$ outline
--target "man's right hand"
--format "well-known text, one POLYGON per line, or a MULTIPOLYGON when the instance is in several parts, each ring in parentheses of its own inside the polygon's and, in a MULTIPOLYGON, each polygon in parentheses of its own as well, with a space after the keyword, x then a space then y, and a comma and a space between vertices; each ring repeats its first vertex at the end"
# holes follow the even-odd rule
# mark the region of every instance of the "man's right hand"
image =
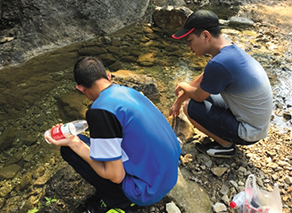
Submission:
POLYGON ((177 101, 176 101, 171 108, 169 114, 169 116, 172 116, 174 118, 180 114, 181 103, 177 101))

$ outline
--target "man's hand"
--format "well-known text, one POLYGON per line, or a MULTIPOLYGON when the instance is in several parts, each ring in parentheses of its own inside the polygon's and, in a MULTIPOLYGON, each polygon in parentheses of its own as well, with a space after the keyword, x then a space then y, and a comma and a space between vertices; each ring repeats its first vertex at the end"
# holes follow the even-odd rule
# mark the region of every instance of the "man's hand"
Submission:
POLYGON ((77 144, 77 143, 81 141, 79 137, 74 135, 73 135, 68 138, 57 140, 56 140, 49 136, 45 136, 45 139, 52 144, 56 145, 57 146, 68 146, 72 148, 72 146, 77 144))
POLYGON ((180 114, 181 103, 177 101, 176 101, 171 108, 169 114, 169 116, 172 116, 174 118, 180 114))
POLYGON ((175 91, 174 91, 176 96, 178 96, 180 92, 181 91, 183 91, 181 90, 185 91, 185 88, 190 87, 190 85, 184 82, 180 82, 182 83, 178 83, 176 86, 175 91))

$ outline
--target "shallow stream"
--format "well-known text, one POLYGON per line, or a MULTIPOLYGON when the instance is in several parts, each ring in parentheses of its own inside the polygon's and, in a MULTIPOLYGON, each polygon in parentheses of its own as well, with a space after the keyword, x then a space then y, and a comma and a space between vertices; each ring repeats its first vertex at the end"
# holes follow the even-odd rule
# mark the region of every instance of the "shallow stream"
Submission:
MULTIPOLYGON (((107 36, 80 43, 73 44, 64 48, 36 57, 19 66, 6 68, 0 71, 0 90, 1 94, 0 103, 0 135, 4 135, 7 129, 15 130, 10 146, 1 149, 0 162, 0 211, 13 212, 19 208, 19 202, 24 203, 28 200, 36 204, 43 192, 43 183, 65 164, 59 156, 58 148, 47 144, 43 138, 43 133, 53 125, 64 121, 59 114, 60 106, 58 101, 63 94, 74 89, 72 70, 74 63, 81 57, 88 55, 96 55, 101 57, 111 72, 120 69, 124 69, 152 76, 159 82, 161 95, 160 102, 156 103, 159 109, 167 116, 168 111, 175 99, 174 90, 175 84, 180 81, 190 82, 193 78, 201 73, 210 57, 197 57, 186 48, 185 41, 175 41, 159 29, 148 25, 136 24, 107 36), (4 172, 15 175, 6 176, 4 172), (45 179, 40 183, 39 177, 45 179)), ((252 55, 261 63, 267 72, 273 86, 275 111, 271 122, 280 129, 291 128, 291 118, 289 119, 289 109, 291 116, 292 100, 292 71, 291 60, 271 41, 269 45, 260 38, 269 36, 267 31, 259 31, 258 29, 242 30, 228 28, 223 30, 225 36, 252 55)))

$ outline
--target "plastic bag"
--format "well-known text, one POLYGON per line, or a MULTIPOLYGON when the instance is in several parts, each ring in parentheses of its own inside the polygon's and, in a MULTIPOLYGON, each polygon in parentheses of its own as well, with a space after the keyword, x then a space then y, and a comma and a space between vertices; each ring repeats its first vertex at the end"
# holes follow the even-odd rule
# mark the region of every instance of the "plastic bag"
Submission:
POLYGON ((279 188, 277 184, 274 185, 274 188, 272 192, 269 192, 261 189, 257 186, 256 181, 256 177, 252 174, 250 175, 249 175, 246 181, 245 190, 245 201, 241 208, 240 212, 247 213, 254 213, 258 212, 263 213, 282 213, 282 203, 280 195, 279 188))

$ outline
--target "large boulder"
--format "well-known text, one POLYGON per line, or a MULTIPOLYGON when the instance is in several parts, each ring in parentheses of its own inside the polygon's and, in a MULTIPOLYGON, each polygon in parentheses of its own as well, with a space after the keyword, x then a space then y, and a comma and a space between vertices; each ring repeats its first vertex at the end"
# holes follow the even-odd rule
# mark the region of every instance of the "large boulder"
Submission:
POLYGON ((107 34, 118 30, 136 21, 143 16, 149 4, 149 0, 91 0, 82 1, 68 0, 60 1, 52 0, 0 0, 0 45, 1 49, 0 58, 0 67, 4 65, 19 63, 40 53, 58 48, 74 42, 85 40, 103 34, 107 34))

